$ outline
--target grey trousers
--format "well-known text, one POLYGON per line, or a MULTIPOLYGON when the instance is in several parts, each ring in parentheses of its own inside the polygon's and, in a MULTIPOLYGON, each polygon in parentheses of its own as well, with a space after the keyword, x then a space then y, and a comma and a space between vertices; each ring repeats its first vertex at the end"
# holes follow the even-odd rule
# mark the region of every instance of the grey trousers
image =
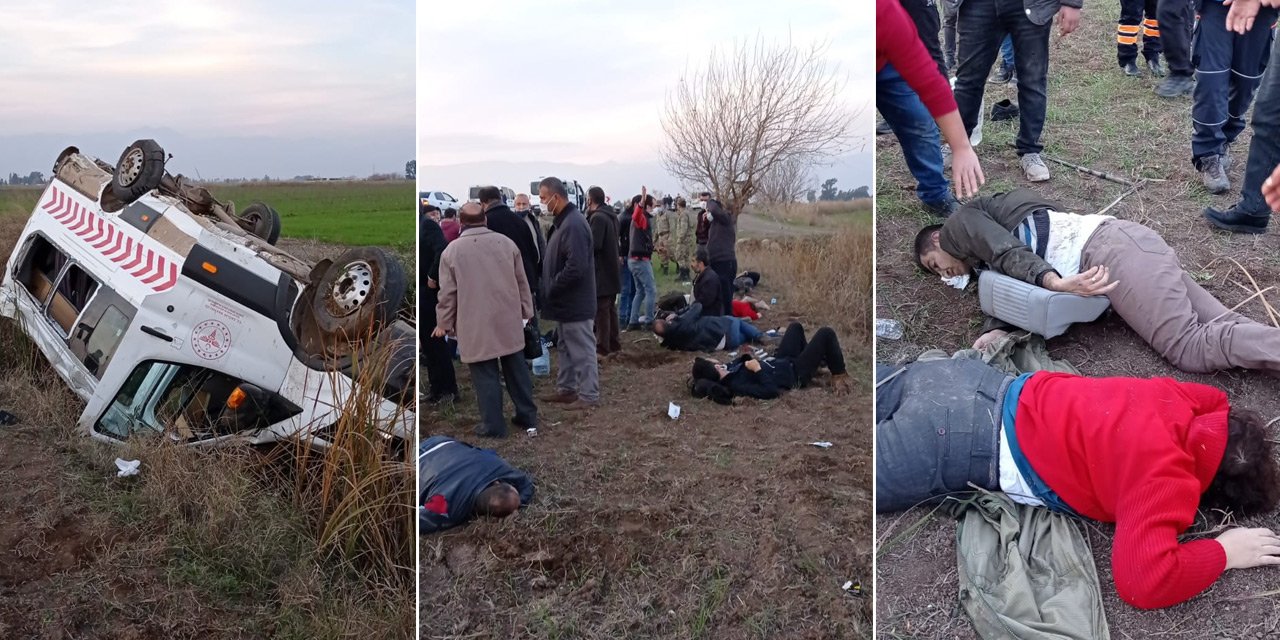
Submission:
POLYGON ((1254 321, 1230 310, 1201 287, 1184 271, 1176 254, 1155 231, 1132 221, 1110 220, 1102 224, 1085 244, 1081 259, 1081 270, 1104 264, 1121 284, 1108 295, 1112 308, 1130 327, 1172 365, 1185 372, 1206 373, 1237 367, 1280 371, 1280 329, 1254 321))
POLYGON ((557 333, 557 350, 559 361, 556 383, 560 392, 576 392, 581 400, 591 403, 599 402, 599 383, 596 344, 593 321, 587 320, 577 322, 559 323, 557 333))
POLYGON ((503 357, 469 364, 470 371, 482 424, 486 431, 495 435, 507 432, 503 410, 502 383, 499 378, 499 369, 515 409, 515 420, 525 428, 537 427, 537 410, 534 404, 531 375, 522 351, 503 357))
POLYGON ((980 361, 963 359, 918 362, 906 365, 906 370, 889 378, 899 367, 877 366, 875 459, 876 512, 901 511, 953 492, 971 491, 970 482, 984 489, 999 490, 999 464, 998 429, 1004 396, 1012 377, 980 361))

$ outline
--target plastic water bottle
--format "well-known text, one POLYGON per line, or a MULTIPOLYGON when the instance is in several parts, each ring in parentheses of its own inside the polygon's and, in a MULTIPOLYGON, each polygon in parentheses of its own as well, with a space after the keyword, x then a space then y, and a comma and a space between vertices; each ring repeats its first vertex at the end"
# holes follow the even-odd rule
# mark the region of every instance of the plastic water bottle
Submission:
POLYGON ((550 355, 545 341, 541 343, 542 351, 541 355, 533 360, 532 365, 533 374, 540 377, 549 375, 550 369, 550 355))
POLYGON ((875 329, 877 337, 893 340, 898 340, 902 338, 904 334, 904 327, 899 321, 890 319, 876 319, 875 329))

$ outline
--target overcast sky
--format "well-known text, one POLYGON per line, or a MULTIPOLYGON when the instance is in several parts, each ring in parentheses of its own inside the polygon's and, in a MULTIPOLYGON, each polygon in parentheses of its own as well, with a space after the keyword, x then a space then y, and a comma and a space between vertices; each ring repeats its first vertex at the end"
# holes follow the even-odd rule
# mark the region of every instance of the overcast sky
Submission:
MULTIPOLYGON (((432 182, 432 165, 538 161, 592 165, 610 161, 655 166, 662 141, 660 118, 667 92, 688 69, 704 66, 712 50, 730 51, 736 42, 760 36, 772 42, 790 42, 802 46, 826 41, 828 57, 847 81, 842 98, 852 110, 863 107, 856 125, 870 143, 874 119, 874 15, 871 3, 845 0, 697 0, 629 0, 605 3, 588 0, 472 0, 454 3, 435 3, 419 12, 419 185, 432 182)), ((871 184, 871 162, 845 156, 840 184, 871 184)), ((435 185, 462 192, 470 184, 435 185)), ((475 175, 474 182, 485 182, 487 176, 475 175)), ((679 187, 672 178, 665 189, 679 187)))
POLYGON ((401 172, 414 153, 415 9, 412 0, 374 0, 356 3, 333 0, 198 0, 101 3, 59 0, 20 3, 0 1, 0 171, 48 171, 61 147, 73 144, 114 163, 125 144, 145 135, 170 135, 156 140, 188 168, 196 165, 204 177, 370 174, 371 170, 401 172))

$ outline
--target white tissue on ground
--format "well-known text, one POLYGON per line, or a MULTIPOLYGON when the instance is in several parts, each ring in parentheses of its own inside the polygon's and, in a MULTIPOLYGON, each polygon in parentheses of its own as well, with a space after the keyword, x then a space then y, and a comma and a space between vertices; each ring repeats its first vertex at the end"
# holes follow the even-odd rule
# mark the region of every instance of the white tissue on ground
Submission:
POLYGON ((951 287, 961 290, 965 289, 969 283, 970 279, 970 274, 963 274, 961 275, 955 276, 948 278, 941 278, 942 282, 951 287))
POLYGON ((674 420, 679 418, 681 411, 681 407, 673 403, 669 402, 669 406, 668 413, 669 417, 674 420))
POLYGON ((139 460, 125 460, 120 458, 116 458, 115 463, 118 469, 117 477, 127 477, 135 475, 139 472, 141 461, 139 460))

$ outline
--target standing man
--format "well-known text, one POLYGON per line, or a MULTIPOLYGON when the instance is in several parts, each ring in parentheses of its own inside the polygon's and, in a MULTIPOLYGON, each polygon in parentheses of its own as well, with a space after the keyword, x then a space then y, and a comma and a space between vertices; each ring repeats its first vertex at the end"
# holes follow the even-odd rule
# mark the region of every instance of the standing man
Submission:
POLYGON ((1191 94, 1196 84, 1191 56, 1191 44, 1196 6, 1187 0, 1157 0, 1156 18, 1161 41, 1161 46, 1168 69, 1168 76, 1153 91, 1161 97, 1174 98, 1191 94))
MULTIPOLYGON (((670 266, 673 261, 671 257, 665 249, 666 244, 670 239, 672 214, 665 203, 670 196, 663 198, 664 205, 652 216, 652 240, 655 252, 662 258, 661 270, 664 276, 670 274, 670 266)), ((674 211, 674 200, 670 208, 674 211)))
MULTIPOLYGON (((995 61, 1005 34, 1013 36, 1020 120, 1016 146, 1024 176, 1032 183, 1050 180, 1050 172, 1040 155, 1043 149, 1040 139, 1047 110, 1047 74, 1049 62, 1049 43, 1054 15, 1059 15, 1060 35, 1070 34, 1078 27, 1082 0, 960 0, 957 4, 958 64, 954 93, 966 132, 970 136, 982 117, 982 102, 988 75, 995 61)), ((1186 5, 1188 0, 1172 0, 1186 5)))
POLYGON ((500 190, 494 186, 484 186, 478 192, 478 200, 484 209, 487 228, 504 236, 513 242, 520 253, 531 292, 537 289, 540 279, 538 264, 540 255, 536 239, 530 234, 528 225, 523 221, 504 203, 500 190))
POLYGON ((695 238, 695 230, 697 223, 697 216, 688 208, 684 197, 678 197, 675 202, 676 209, 668 215, 670 233, 664 243, 660 243, 660 248, 676 262, 679 276, 682 282, 687 282, 690 278, 690 268, 696 251, 695 238))
POLYGON ((736 276, 738 265, 736 257, 736 222, 730 213, 726 212, 718 200, 708 199, 706 203, 707 209, 703 216, 710 224, 706 249, 710 268, 716 272, 721 282, 721 306, 719 310, 707 309, 706 314, 732 316, 733 281, 736 276))
POLYGON ((420 313, 427 337, 422 341, 422 352, 428 383, 427 403, 452 402, 458 394, 451 350, 443 336, 437 337, 433 335, 437 325, 437 311, 440 277, 439 272, 441 257, 447 244, 439 225, 429 214, 429 210, 438 208, 426 205, 419 220, 419 246, 422 253, 419 264, 422 270, 418 289, 423 292, 420 313))
POLYGON ((1159 62, 1161 47, 1160 33, 1157 18, 1157 0, 1121 0, 1121 13, 1117 28, 1117 47, 1118 63, 1127 76, 1140 76, 1141 72, 1136 63, 1138 52, 1137 40, 1140 32, 1143 40, 1142 52, 1148 68, 1154 77, 1162 77, 1165 73, 1159 62))
POLYGON ((696 248, 705 248, 707 244, 710 227, 710 219, 705 216, 707 202, 710 198, 710 192, 703 192, 699 194, 699 204, 695 207, 698 212, 698 222, 695 230, 696 248))
MULTIPOLYGON (((541 294, 540 279, 546 243, 538 218, 533 212, 531 207, 530 198, 527 194, 520 193, 514 198, 515 214, 526 226, 530 235, 534 240, 537 253, 535 264, 535 269, 539 282, 538 286, 531 286, 534 299, 535 310, 541 310, 541 294)), ((535 324, 538 319, 535 315, 535 324)))
POLYGON ((544 401, 565 404, 574 409, 590 409, 600 404, 598 369, 593 321, 596 308, 595 273, 592 234, 586 219, 576 206, 569 202, 566 188, 559 178, 547 177, 539 183, 539 199, 554 218, 543 266, 544 318, 558 322, 557 333, 558 370, 556 393, 542 397, 544 401))
POLYGON ((630 202, 629 206, 623 203, 622 210, 617 214, 618 242, 618 260, 620 276, 620 293, 618 309, 621 331, 629 331, 634 318, 631 316, 633 300, 635 293, 635 283, 627 262, 630 250, 630 237, 631 215, 634 208, 640 201, 640 196, 636 195, 630 202))
POLYGON ((447 242, 452 242, 457 238, 461 230, 460 224, 456 218, 457 213, 455 209, 451 208, 446 208, 443 212, 442 218, 440 220, 440 226, 447 242))
POLYGON ((458 238, 445 249, 440 264, 440 294, 438 325, 430 335, 439 339, 450 333, 457 335, 461 360, 469 365, 481 421, 474 432, 481 437, 505 437, 507 432, 503 409, 501 374, 515 409, 513 424, 524 429, 537 427, 537 410, 533 400, 531 374, 523 356, 524 340, 523 324, 534 316, 533 303, 519 250, 509 239, 487 228, 485 213, 477 203, 462 205, 460 219, 463 229, 458 238))
POLYGON ((588 222, 592 233, 595 279, 596 311, 594 323, 597 355, 605 356, 620 351, 618 308, 614 301, 620 291, 620 273, 614 263, 617 256, 617 241, 618 235, 616 214, 605 202, 605 195, 602 188, 593 185, 588 191, 588 222))
POLYGON ((642 186, 641 203, 633 208, 630 231, 628 267, 632 275, 634 291, 629 319, 629 329, 635 330, 647 325, 651 325, 654 318, 656 299, 656 284, 651 262, 653 250, 652 223, 653 217, 651 212, 657 205, 655 199, 647 194, 647 189, 642 186))

